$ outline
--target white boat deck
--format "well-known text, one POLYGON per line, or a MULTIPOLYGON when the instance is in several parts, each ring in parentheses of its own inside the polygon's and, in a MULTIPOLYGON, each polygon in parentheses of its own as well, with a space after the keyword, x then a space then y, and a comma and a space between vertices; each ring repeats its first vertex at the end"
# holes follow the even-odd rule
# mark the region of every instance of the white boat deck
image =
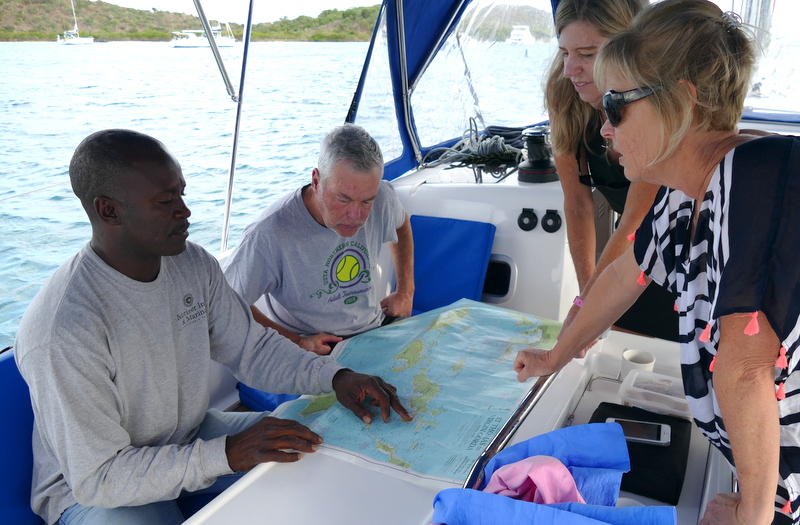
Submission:
MULTIPOLYGON (((447 169, 442 166, 414 172, 392 182, 409 215, 418 214, 490 222, 497 227, 491 260, 507 263, 511 269, 509 289, 505 296, 484 295, 483 302, 548 318, 563 319, 578 289, 571 263, 564 224, 556 231, 545 232, 541 226, 526 232, 518 226, 518 217, 523 208, 533 209, 540 219, 548 210, 563 215, 563 195, 558 182, 540 184, 520 183, 514 175, 498 183, 476 184, 470 168, 447 169)), ((312 454, 293 464, 261 464, 186 523, 191 524, 262 523, 267 516, 272 523, 289 524, 325 523, 330 524, 430 524, 434 496, 442 489, 461 485, 410 476, 398 478, 395 471, 326 451, 312 454)), ((646 350, 656 357, 654 372, 680 379, 679 344, 612 330, 591 349, 586 358, 571 362, 558 375, 514 435, 508 445, 569 425, 586 424, 601 401, 622 404, 618 391, 621 383, 597 379, 586 389, 593 377, 615 378, 620 374, 621 354, 627 348, 646 350)), ((707 502, 715 493, 732 491, 732 475, 723 457, 713 449, 693 424, 684 486, 677 507, 679 525, 697 524, 707 502)), ((383 250, 374 278, 389 291, 393 277, 388 250, 383 250)), ((619 505, 661 505, 665 503, 622 492, 619 505)))
MULTIPOLYGON (((192 525, 215 525, 263 523, 265 519, 282 525, 315 523, 359 525, 379 523, 387 525, 429 524, 432 516, 432 502, 438 491, 455 485, 426 479, 400 478, 383 471, 379 467, 326 453, 309 454, 294 464, 263 464, 255 469, 185 523, 192 525)), ((587 391, 587 385, 592 376, 616 377, 619 373, 622 351, 628 347, 646 350, 657 356, 654 372, 679 378, 678 344, 660 340, 613 331, 591 350, 585 359, 575 360, 562 370, 513 437, 510 444, 565 426, 587 423, 598 404, 604 401, 622 403, 618 393, 619 383, 597 379, 587 391)), ((706 495, 730 491, 731 473, 721 457, 693 425, 686 477, 678 507, 678 523, 682 525, 696 524, 707 500, 706 495)), ((620 497, 620 506, 665 504, 623 491, 620 497)))

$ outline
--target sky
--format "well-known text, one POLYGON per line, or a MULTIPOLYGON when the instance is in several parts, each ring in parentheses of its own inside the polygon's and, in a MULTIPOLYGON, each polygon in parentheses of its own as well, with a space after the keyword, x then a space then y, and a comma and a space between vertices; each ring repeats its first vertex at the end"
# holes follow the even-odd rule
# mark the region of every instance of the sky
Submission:
MULTIPOLYGON (((284 17, 294 19, 302 15, 316 17, 324 10, 331 9, 345 10, 354 7, 362 7, 380 4, 382 0, 255 0, 253 17, 254 23, 273 22, 284 17)), ((249 0, 201 0, 201 4, 206 15, 211 20, 215 20, 240 23, 246 22, 249 0)), ((180 12, 197 15, 193 0, 104 0, 109 3, 120 6, 146 10, 156 9, 162 11, 180 12)), ((550 11, 550 0, 505 0, 498 3, 513 4, 526 4, 550 11)))

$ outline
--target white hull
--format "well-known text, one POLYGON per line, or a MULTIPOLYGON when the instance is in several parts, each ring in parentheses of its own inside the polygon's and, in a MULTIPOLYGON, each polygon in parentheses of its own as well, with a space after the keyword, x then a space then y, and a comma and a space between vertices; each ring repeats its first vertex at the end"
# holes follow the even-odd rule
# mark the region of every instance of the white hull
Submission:
MULTIPOLYGON (((181 31, 172 31, 172 39, 169 44, 172 48, 209 48, 210 44, 205 31, 201 30, 185 30, 181 31)), ((212 35, 218 48, 229 47, 235 47, 237 43, 228 24, 226 24, 226 28, 224 32, 221 26, 216 26, 211 28, 212 35)))
POLYGON ((536 42, 530 31, 529 26, 524 25, 522 26, 513 26, 513 30, 509 37, 506 41, 507 44, 516 45, 530 45, 536 42))
MULTIPOLYGON (((207 39, 203 37, 197 37, 197 38, 174 40, 169 43, 170 47, 177 48, 208 48, 210 45, 207 39)), ((221 48, 226 47, 235 47, 236 43, 237 43, 235 39, 230 37, 220 37, 216 39, 217 47, 221 48)))
POLYGON ((56 42, 62 45, 86 45, 94 43, 94 37, 83 37, 63 38, 59 37, 56 42))
POLYGON ((86 45, 94 43, 94 37, 81 37, 77 28, 77 23, 75 29, 66 31, 62 34, 57 36, 57 43, 63 45, 86 45))

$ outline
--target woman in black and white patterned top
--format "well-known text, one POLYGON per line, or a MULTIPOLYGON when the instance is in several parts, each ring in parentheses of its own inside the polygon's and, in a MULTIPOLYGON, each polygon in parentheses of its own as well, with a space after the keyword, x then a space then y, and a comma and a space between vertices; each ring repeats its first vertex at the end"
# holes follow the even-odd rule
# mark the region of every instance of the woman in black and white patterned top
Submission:
POLYGON ((681 362, 685 391, 697 426, 736 468, 741 493, 719 494, 709 504, 701 525, 800 523, 800 385, 798 341, 800 327, 800 215, 800 138, 776 136, 756 137, 737 130, 755 58, 753 48, 735 13, 722 13, 716 5, 705 0, 663 0, 639 14, 629 30, 612 38, 598 56, 595 78, 610 91, 603 97, 607 120, 601 133, 612 141, 628 178, 665 185, 637 233, 632 249, 611 265, 592 289, 575 321, 550 353, 528 348, 520 352, 514 364, 521 380, 558 370, 608 326, 653 279, 673 292, 680 317, 681 362))

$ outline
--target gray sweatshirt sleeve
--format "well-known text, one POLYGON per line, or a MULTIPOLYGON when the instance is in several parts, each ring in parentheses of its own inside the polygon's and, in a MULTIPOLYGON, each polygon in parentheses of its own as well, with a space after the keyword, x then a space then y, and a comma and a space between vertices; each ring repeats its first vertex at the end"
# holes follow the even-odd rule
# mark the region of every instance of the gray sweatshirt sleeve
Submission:
MULTIPOLYGON (((114 507, 140 505, 157 501, 177 498, 182 490, 193 491, 210 486, 219 475, 231 473, 225 453, 225 437, 207 441, 197 440, 183 444, 152 444, 136 443, 124 426, 135 407, 126 406, 115 385, 113 363, 104 359, 101 352, 68 352, 69 344, 33 349, 20 365, 31 391, 37 422, 34 451, 40 461, 38 476, 60 471, 64 480, 54 481, 55 486, 66 483, 76 501, 87 506, 114 507)), ((153 417, 160 417, 158 406, 143 407, 156 412, 153 417)))
MULTIPOLYGON (((249 384, 277 392, 318 393, 331 391, 333 375, 341 368, 333 359, 306 352, 284 338, 252 321, 248 306, 229 288, 215 259, 203 251, 190 254, 195 264, 181 269, 195 276, 187 281, 205 283, 196 290, 195 298, 208 304, 207 315, 191 326, 197 336, 190 339, 191 345, 174 343, 178 338, 165 321, 166 311, 153 312, 140 338, 119 351, 109 351, 109 344, 127 324, 142 333, 142 322, 123 304, 130 299, 128 290, 117 290, 117 295, 88 295, 92 306, 102 297, 103 305, 84 309, 61 308, 54 314, 54 301, 45 301, 40 315, 21 326, 20 345, 19 367, 30 388, 36 420, 34 450, 36 458, 34 500, 39 511, 59 513, 74 499, 83 505, 109 508, 138 505, 177 498, 183 490, 194 491, 210 486, 218 476, 231 473, 225 452, 225 436, 209 440, 193 439, 206 408, 209 393, 202 381, 207 375, 209 357, 221 362, 249 384), (179 361, 161 346, 175 346, 179 361), (176 382, 172 370, 176 365, 184 383, 176 382), (46 330, 43 325, 55 324, 69 329, 46 330), (159 403, 159 399, 176 400, 170 405, 159 403), (59 315, 59 323, 51 322, 53 315, 59 315), (114 322, 109 322, 109 312, 114 312, 114 322), (41 331, 53 335, 37 336, 41 331)), ((163 305, 156 291, 146 293, 157 305, 163 305)), ((99 279, 89 278, 92 287, 99 279)))
POLYGON ((218 265, 214 260, 209 269, 211 276, 210 317, 209 321, 212 358, 229 368, 239 380, 255 388, 275 393, 298 394, 318 394, 332 391, 332 377, 342 368, 333 358, 318 355, 304 350, 272 329, 265 328, 253 319, 249 306, 229 285, 218 265))

